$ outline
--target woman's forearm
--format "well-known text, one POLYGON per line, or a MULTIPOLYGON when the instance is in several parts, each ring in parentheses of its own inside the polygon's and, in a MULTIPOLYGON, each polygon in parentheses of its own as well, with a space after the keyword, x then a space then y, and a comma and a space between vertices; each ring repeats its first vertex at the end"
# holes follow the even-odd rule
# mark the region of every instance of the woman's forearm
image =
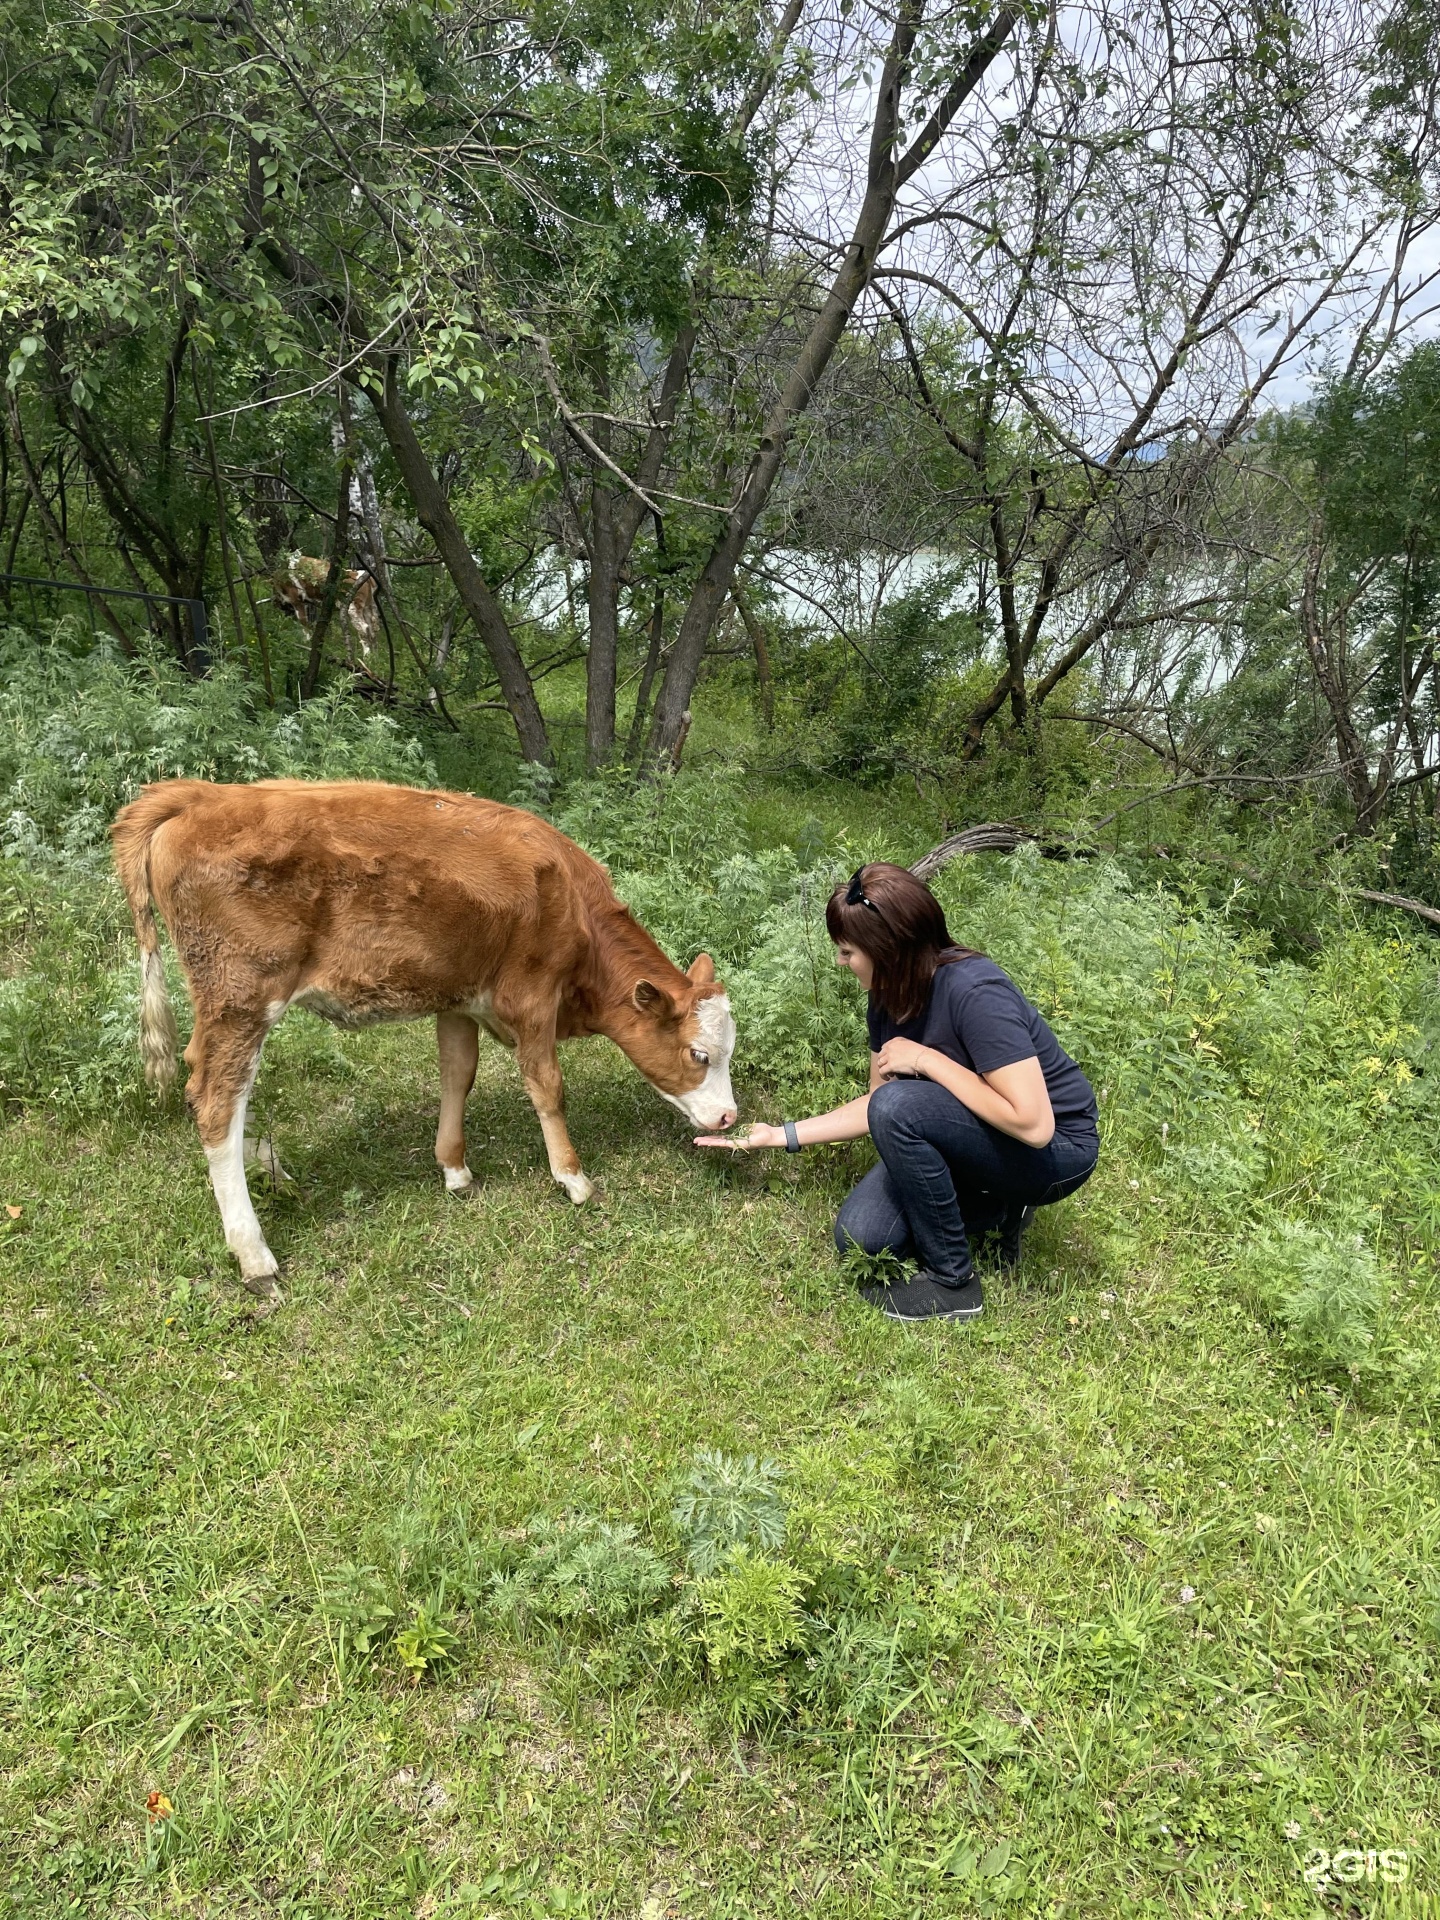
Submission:
MULTIPOLYGON (((868 1093, 824 1114, 808 1117, 794 1123, 797 1144, 807 1146, 840 1142, 863 1137, 868 1133, 868 1103, 870 1097, 868 1093)), ((729 1134, 697 1136, 695 1144, 703 1147, 745 1151, 767 1148, 784 1148, 788 1144, 783 1125, 757 1123, 729 1134)))
POLYGON ((796 1137, 802 1146, 836 1143, 864 1137, 868 1132, 868 1105, 870 1097, 868 1093, 824 1114, 808 1117, 795 1122, 796 1137))

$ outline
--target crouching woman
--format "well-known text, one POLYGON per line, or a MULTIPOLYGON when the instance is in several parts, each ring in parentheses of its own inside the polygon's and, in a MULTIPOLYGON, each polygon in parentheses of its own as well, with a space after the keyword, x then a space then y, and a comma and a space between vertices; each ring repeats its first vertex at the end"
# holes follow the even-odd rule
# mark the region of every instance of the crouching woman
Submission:
POLYGON ((886 862, 865 865, 829 899, 825 917, 838 962, 869 994, 870 1092, 824 1115, 697 1140, 697 1145, 738 1149, 802 1147, 871 1136, 880 1160, 847 1197, 834 1224, 837 1247, 919 1263, 909 1278, 863 1289, 864 1298, 894 1319, 975 1318, 984 1301, 973 1255, 979 1241, 997 1235, 1002 1264, 1018 1262, 1021 1233, 1037 1206, 1056 1202, 1080 1187, 1095 1168, 1099 1147, 1096 1101, 1088 1080, 1008 976, 982 953, 953 942, 938 900, 912 873, 886 862))

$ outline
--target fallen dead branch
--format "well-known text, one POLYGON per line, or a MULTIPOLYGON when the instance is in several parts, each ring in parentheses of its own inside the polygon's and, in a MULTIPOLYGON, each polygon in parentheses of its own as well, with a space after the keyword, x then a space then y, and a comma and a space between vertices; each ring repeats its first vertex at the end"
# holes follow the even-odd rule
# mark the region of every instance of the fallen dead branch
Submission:
MULTIPOLYGON (((965 828, 943 840, 913 863, 909 870, 927 884, 956 857, 987 852, 1014 853, 1021 845, 1036 845, 1047 858, 1095 858, 1100 850, 1077 841, 1045 837, 1012 823, 992 822, 965 828)), ((1351 888, 1335 881, 1338 890, 1372 904, 1413 913, 1440 927, 1440 909, 1409 896, 1367 888, 1351 888)), ((1264 877, 1226 856, 1198 853, 1185 856, 1203 862, 1225 866, 1262 885, 1264 877)), ((1142 857, 1173 858, 1168 848, 1131 849, 1142 857)))

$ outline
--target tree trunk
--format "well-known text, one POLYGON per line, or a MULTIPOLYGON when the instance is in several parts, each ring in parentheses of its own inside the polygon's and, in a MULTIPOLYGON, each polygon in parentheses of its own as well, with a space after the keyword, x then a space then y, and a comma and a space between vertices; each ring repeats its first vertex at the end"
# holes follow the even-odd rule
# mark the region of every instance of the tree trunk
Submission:
POLYGON ((1354 724, 1344 686, 1332 658, 1319 607, 1321 574, 1324 560, 1323 544, 1317 533, 1310 543, 1301 595, 1300 624, 1303 641, 1318 686, 1330 713, 1344 778, 1355 808, 1357 830, 1366 837, 1374 832, 1383 800, 1384 778, 1378 787, 1371 781, 1366 750, 1354 724))
POLYGON ((650 739, 650 758, 675 760, 706 643, 733 582, 736 567, 782 467, 793 428, 806 410, 871 276, 892 217, 898 193, 930 155, 970 92, 977 86, 1019 21, 1018 9, 1003 7, 950 85, 942 101, 902 158, 895 159, 902 99, 922 12, 914 0, 906 0, 899 11, 880 82, 871 133, 867 187, 846 254, 828 295, 765 422, 738 501, 728 514, 692 592, 662 683, 650 739))
POLYGON ((741 494, 715 542, 691 594, 662 684, 651 733, 650 754, 654 760, 673 759, 695 686, 704 649, 733 582, 736 567, 780 471, 792 433, 847 326, 855 304, 868 281, 892 213, 897 188, 895 167, 889 153, 904 70, 892 49, 881 90, 891 130, 872 177, 844 262, 778 399, 766 421, 741 494))
POLYGON ((736 588, 731 593, 755 655, 757 682, 763 719, 768 732, 774 729, 774 685, 768 646, 763 629, 755 618, 740 590, 736 588))
MULTIPOLYGON (((592 459, 591 506, 588 545, 587 600, 588 625, 586 738, 588 766, 593 772, 613 758, 616 741, 615 705, 618 676, 620 579, 648 509, 640 495, 649 493, 659 476, 699 333, 698 326, 691 320, 679 330, 667 360, 659 398, 635 474, 636 492, 621 492, 613 479, 602 471, 588 446, 581 449, 592 459)), ((612 451, 609 423, 597 421, 595 441, 608 456, 612 451)), ((603 369, 597 388, 608 399, 608 382, 603 369)), ((657 516, 657 540, 663 548, 663 526, 657 516)), ((648 701, 648 682, 643 697, 648 701)))
POLYGON ((551 755, 547 732, 530 677, 500 606, 485 581, 421 445, 396 384, 394 359, 383 362, 383 387, 364 386, 420 521, 430 536, 495 668, 502 696, 515 726, 524 759, 550 765, 551 755))
POLYGON ((312 698, 318 683, 326 637, 340 594, 350 522, 352 473, 348 442, 342 440, 343 450, 341 457, 337 511, 330 559, 320 608, 309 635, 309 654, 300 685, 301 700, 312 698))
POLYGON ((1014 579, 1015 566, 1004 518, 1004 507, 1001 501, 992 499, 989 516, 995 559, 997 590, 1001 611, 1001 623, 1007 658, 1007 680, 1013 722, 1017 730, 1025 726, 1027 719, 1027 694, 1023 645, 1017 610, 1014 579))
POLYGON ((656 585, 652 607, 648 647, 636 700, 626 751, 626 760, 633 766, 640 754, 651 693, 663 645, 665 595, 663 586, 656 585))
POLYGON ((591 488, 590 550, 587 583, 588 636, 586 692, 586 760, 589 771, 596 772, 612 759, 615 747, 617 666, 619 622, 619 565, 614 491, 607 477, 597 473, 591 488))

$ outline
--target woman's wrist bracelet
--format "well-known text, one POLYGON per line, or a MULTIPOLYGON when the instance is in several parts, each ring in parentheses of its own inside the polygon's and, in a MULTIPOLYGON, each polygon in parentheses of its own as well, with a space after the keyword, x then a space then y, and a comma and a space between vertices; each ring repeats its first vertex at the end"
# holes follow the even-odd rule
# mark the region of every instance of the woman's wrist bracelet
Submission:
POLYGON ((798 1138, 795 1122, 787 1120, 782 1123, 785 1137, 785 1150, 789 1153, 798 1153, 801 1149, 801 1144, 798 1138))

